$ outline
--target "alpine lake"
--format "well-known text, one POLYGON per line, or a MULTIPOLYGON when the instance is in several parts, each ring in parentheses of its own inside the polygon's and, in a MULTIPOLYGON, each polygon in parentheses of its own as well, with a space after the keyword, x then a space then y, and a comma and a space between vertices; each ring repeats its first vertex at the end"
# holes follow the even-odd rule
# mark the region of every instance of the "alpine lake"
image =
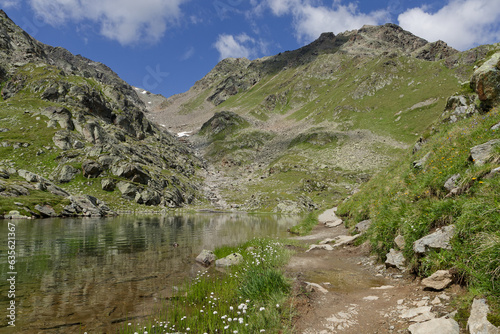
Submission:
POLYGON ((255 237, 289 237, 287 229, 298 223, 299 217, 229 213, 197 213, 173 215, 125 215, 112 218, 45 219, 39 220, 0 220, 0 260, 1 277, 0 286, 0 307, 6 315, 13 299, 15 303, 15 328, 9 327, 10 318, 2 316, 0 323, 0 333, 105 333, 116 332, 130 321, 139 322, 160 311, 163 304, 183 284, 204 268, 195 261, 196 256, 204 249, 212 250, 220 246, 241 244, 255 237), (13 223, 15 227, 15 265, 11 268, 8 262, 9 245, 7 236, 12 232, 13 223), (13 276, 16 282, 7 280, 13 276), (12 291, 13 286, 15 290, 13 298, 12 291))

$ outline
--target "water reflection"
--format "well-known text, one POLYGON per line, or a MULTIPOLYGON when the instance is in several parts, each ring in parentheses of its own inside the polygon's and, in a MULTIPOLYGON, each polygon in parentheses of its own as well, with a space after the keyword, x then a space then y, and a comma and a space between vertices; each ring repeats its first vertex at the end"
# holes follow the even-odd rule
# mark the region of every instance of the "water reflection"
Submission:
MULTIPOLYGON (((180 283, 200 269, 194 262, 194 258, 203 248, 212 249, 219 246, 239 244, 254 237, 271 236, 286 236, 286 229, 296 223, 297 218, 255 215, 229 214, 198 214, 178 216, 156 216, 148 217, 126 216, 109 219, 61 219, 16 221, 16 252, 17 256, 16 309, 17 313, 16 332, 37 333, 110 332, 123 322, 144 317, 152 313, 154 308, 161 306, 161 300, 172 294, 172 286, 180 283), (173 247, 173 243, 178 243, 179 247, 173 247)), ((9 270, 7 266, 7 237, 0 239, 0 267, 2 275, 0 282, 0 309, 5 311, 8 306, 6 274, 9 270)), ((7 236, 7 221, 0 221, 0 235, 7 236)), ((8 332, 6 316, 1 315, 0 330, 8 332)))

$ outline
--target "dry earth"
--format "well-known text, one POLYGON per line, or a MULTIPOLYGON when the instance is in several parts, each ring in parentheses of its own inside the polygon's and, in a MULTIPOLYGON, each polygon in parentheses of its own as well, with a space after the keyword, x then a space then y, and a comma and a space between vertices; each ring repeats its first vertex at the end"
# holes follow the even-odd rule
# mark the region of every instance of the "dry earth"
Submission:
MULTIPOLYGON (((358 333, 408 333, 408 327, 416 322, 420 322, 430 317, 443 317, 454 311, 450 303, 454 296, 463 293, 462 288, 455 285, 443 291, 426 291, 420 284, 420 280, 409 274, 395 269, 387 269, 369 255, 369 246, 365 244, 360 246, 351 246, 337 247, 332 251, 316 249, 306 252, 300 252, 293 256, 286 269, 289 275, 297 279, 300 288, 297 292, 297 306, 299 314, 295 322, 295 332, 305 334, 358 333)), ((302 241, 308 245, 315 244, 324 239, 349 234, 342 225, 332 228, 318 225, 310 236, 294 238, 302 241)), ((461 333, 466 331, 461 328, 461 333)))

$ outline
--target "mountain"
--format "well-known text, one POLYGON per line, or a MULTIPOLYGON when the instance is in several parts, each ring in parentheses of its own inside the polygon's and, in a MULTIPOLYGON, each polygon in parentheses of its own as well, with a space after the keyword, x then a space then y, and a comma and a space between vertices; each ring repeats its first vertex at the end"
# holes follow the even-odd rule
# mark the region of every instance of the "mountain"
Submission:
POLYGON ((229 58, 223 60, 187 92, 173 96, 156 105, 147 115, 151 120, 167 126, 174 132, 194 132, 190 140, 214 169, 206 182, 217 187, 222 198, 219 204, 245 209, 284 212, 298 212, 328 206, 356 191, 359 185, 397 159, 420 138, 445 110, 449 96, 464 93, 469 104, 473 98, 468 82, 475 64, 498 46, 483 46, 464 52, 459 52, 441 41, 430 43, 392 23, 381 26, 365 26, 361 29, 338 34, 324 33, 315 41, 297 50, 283 52, 277 55, 254 60, 229 58))
POLYGON ((195 157, 189 147, 145 117, 146 107, 135 90, 105 65, 71 53, 62 48, 45 45, 35 40, 12 22, 4 12, 0 10, 0 80, 1 84, 0 113, 0 215, 22 215, 40 217, 64 215, 114 215, 116 210, 144 210, 146 206, 154 206, 156 210, 185 205, 204 198, 200 190, 201 181, 196 170, 201 168, 201 161, 195 157))

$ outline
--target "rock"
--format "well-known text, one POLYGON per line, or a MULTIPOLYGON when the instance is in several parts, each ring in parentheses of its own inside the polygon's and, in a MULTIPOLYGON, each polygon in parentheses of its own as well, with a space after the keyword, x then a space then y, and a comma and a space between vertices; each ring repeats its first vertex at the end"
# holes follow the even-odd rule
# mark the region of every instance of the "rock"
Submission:
POLYGON ((112 191, 115 189, 116 185, 116 181, 112 179, 102 179, 101 182, 101 186, 103 190, 108 191, 112 191))
POLYGON ((402 313, 400 317, 404 319, 410 319, 422 314, 430 312, 432 308, 431 306, 423 306, 421 307, 413 308, 405 311, 405 312, 402 313))
POLYGON ((405 240, 404 236, 403 236, 399 234, 394 240, 394 242, 397 246, 400 249, 404 249, 406 242, 405 244, 405 240))
POLYGON ((457 322, 452 319, 438 318, 439 319, 434 319, 421 323, 414 324, 408 327, 408 331, 409 330, 411 334, 433 334, 437 333, 442 334, 459 334, 460 332, 459 326, 457 322))
POLYGON ((243 261, 243 257, 241 254, 237 253, 232 253, 224 258, 216 260, 216 266, 221 267, 227 267, 239 264, 243 261))
POLYGON ((455 229, 455 225, 451 225, 441 228, 437 229, 435 232, 415 241, 413 244, 413 250, 417 253, 423 254, 430 249, 451 249, 450 240, 454 235, 455 229))
POLYGON ((428 152, 425 156, 420 159, 413 162, 413 168, 418 169, 423 169, 426 163, 430 157, 432 153, 433 152, 428 152))
POLYGON ((336 206, 335 208, 329 209, 325 211, 321 214, 318 217, 318 222, 323 224, 327 226, 328 227, 335 227, 340 225, 343 223, 341 218, 337 217, 335 213, 337 209, 336 206))
POLYGON ((305 252, 308 252, 315 249, 321 249, 331 251, 334 249, 331 245, 325 244, 321 244, 323 245, 310 245, 309 249, 305 252))
POLYGON ((69 182, 74 179, 74 178, 79 172, 79 170, 70 165, 64 165, 60 172, 58 177, 58 181, 62 183, 66 183, 69 182))
POLYGON ((483 178, 488 179, 490 179, 496 177, 499 173, 500 175, 500 167, 498 167, 493 169, 483 178))
POLYGON ((52 120, 54 120, 58 122, 61 127, 61 128, 70 130, 71 131, 75 129, 72 119, 72 115, 70 111, 67 109, 63 107, 58 107, 50 106, 52 107, 47 107, 42 113, 49 117, 52 120))
POLYGON ((444 187, 446 189, 449 191, 451 191, 457 187, 457 183, 461 176, 460 174, 454 174, 445 182, 444 187))
POLYGON ((0 178, 7 179, 11 178, 10 177, 10 175, 7 170, 3 169, 0 169, 0 178))
POLYGON ((121 165, 117 167, 113 166, 110 171, 115 175, 119 177, 123 177, 129 179, 130 181, 147 185, 149 180, 151 179, 147 172, 144 171, 140 166, 131 164, 121 165))
POLYGON ((422 280, 422 285, 423 285, 427 288, 428 288, 439 291, 444 289, 448 287, 452 282, 452 277, 451 273, 447 270, 438 270, 430 276, 422 280))
POLYGON ((469 160, 474 162, 475 165, 481 166, 489 162, 495 158, 498 159, 499 157, 495 155, 495 148, 500 145, 500 139, 495 139, 487 142, 483 144, 475 146, 476 147, 471 148, 470 153, 469 160))
POLYGON ((368 296, 361 298, 366 301, 374 301, 379 299, 379 297, 377 296, 368 296))
POLYGON ((470 334, 499 334, 500 332, 499 328, 490 323, 487 319, 487 316, 489 312, 489 308, 487 304, 485 299, 477 299, 477 298, 473 301, 471 309, 470 316, 467 323, 467 328, 470 334))
POLYGON ((94 197, 89 195, 82 195, 80 196, 70 196, 69 199, 71 202, 71 204, 65 207, 62 215, 65 216, 84 215, 82 216, 93 217, 114 216, 117 214, 110 209, 105 203, 94 197))
POLYGON ((53 208, 49 205, 35 205, 35 210, 36 210, 44 217, 56 217, 57 215, 57 214, 53 208))
POLYGON ((203 265, 208 266, 212 264, 217 259, 215 255, 212 251, 206 250, 202 250, 202 251, 196 258, 196 262, 200 263, 203 265))
POLYGON ((339 236, 335 238, 334 237, 335 242, 334 247, 337 247, 350 244, 360 236, 362 235, 360 234, 358 234, 353 236, 343 235, 339 236))
POLYGON ((306 288, 305 288, 307 292, 316 292, 316 291, 320 292, 324 294, 328 293, 328 290, 316 283, 307 282, 303 282, 306 284, 306 288))
POLYGON ((45 185, 46 190, 55 195, 63 197, 69 197, 70 195, 70 194, 61 188, 54 185, 55 184, 49 183, 47 185, 43 184, 44 187, 45 185))
POLYGON ((68 150, 73 148, 71 141, 71 139, 69 133, 65 130, 61 130, 57 132, 56 132, 53 138, 53 141, 55 145, 59 148, 63 150, 68 150))
POLYGON ((27 219, 30 217, 22 215, 21 215, 19 211, 15 210, 11 210, 13 211, 8 211, 10 212, 6 215, 4 215, 4 218, 7 219, 27 219))
POLYGON ((354 230, 358 233, 362 233, 366 232, 371 225, 371 220, 367 219, 369 220, 364 220, 355 225, 354 230))
POLYGON ((86 178, 97 178, 103 171, 103 169, 101 165, 97 162, 93 160, 87 160, 82 163, 83 176, 86 178))
POLYGON ((477 112, 476 107, 474 101, 470 101, 470 99, 462 95, 457 96, 452 96, 448 99, 443 116, 447 114, 450 115, 443 120, 446 122, 454 123, 458 121, 469 117, 477 112))
POLYGON ((435 318, 435 316, 433 312, 427 311, 415 317, 410 319, 411 323, 412 322, 420 323, 428 321, 435 318))
POLYGON ((488 109, 494 105, 500 103, 500 73, 497 68, 500 68, 500 52, 497 52, 473 73, 471 80, 471 88, 476 91, 480 100, 486 109, 488 109))
POLYGON ((397 251, 391 248, 389 253, 385 255, 387 259, 386 259, 385 263, 387 267, 395 267, 401 270, 405 270, 405 264, 406 260, 403 255, 402 251, 397 251))
POLYGON ((135 185, 128 182, 121 181, 117 183, 117 187, 122 194, 123 198, 131 200, 135 200, 136 196, 140 189, 136 186, 135 185))
POLYGON ((135 201, 140 204, 148 205, 149 206, 156 205, 160 204, 161 200, 161 198, 159 194, 155 191, 148 190, 144 190, 143 192, 137 193, 135 197, 135 201))
POLYGON ((26 180, 26 181, 31 182, 37 182, 41 179, 40 178, 37 174, 35 174, 26 170, 21 169, 19 170, 18 171, 18 175, 26 180))

